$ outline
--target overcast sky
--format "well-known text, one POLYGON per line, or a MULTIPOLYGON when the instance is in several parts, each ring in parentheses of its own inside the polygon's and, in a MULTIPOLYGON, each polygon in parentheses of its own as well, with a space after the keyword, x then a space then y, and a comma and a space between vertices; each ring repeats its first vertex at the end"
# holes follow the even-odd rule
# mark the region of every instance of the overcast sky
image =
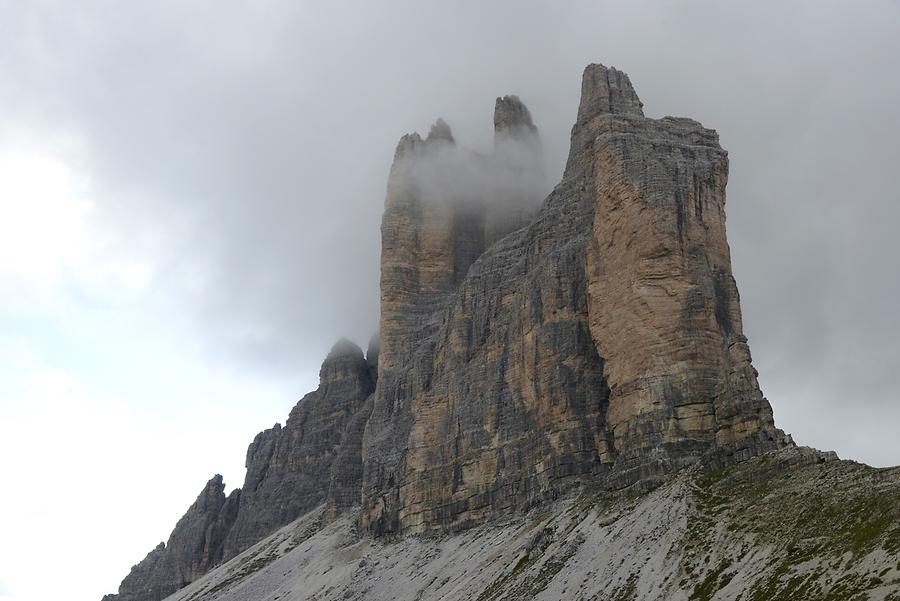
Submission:
POLYGON ((516 93, 529 105, 547 151, 550 174, 560 174, 578 101, 581 69, 592 61, 628 71, 649 116, 686 115, 718 130, 731 159, 727 206, 729 239, 754 361, 778 423, 798 441, 878 466, 900 464, 900 345, 898 228, 900 215, 900 13, 897 1, 823 2, 509 2, 83 1, 0 0, 0 516, 0 599, 98 601, 170 530, 210 476, 219 471, 230 487, 241 485, 245 448, 256 432, 284 419, 296 399, 316 385, 319 362, 340 335, 365 343, 376 328, 380 217, 388 169, 398 137, 444 117, 459 142, 480 151, 491 148, 494 97, 516 93))

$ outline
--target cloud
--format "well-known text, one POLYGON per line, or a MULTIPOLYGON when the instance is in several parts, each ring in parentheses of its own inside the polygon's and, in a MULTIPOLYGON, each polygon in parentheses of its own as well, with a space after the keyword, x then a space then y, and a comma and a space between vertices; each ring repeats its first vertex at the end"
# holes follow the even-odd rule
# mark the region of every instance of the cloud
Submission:
POLYGON ((528 131, 527 135, 513 136, 498 135, 494 149, 489 153, 474 152, 456 142, 448 125, 439 118, 424 141, 417 133, 404 137, 398 146, 393 171, 402 173, 411 194, 424 203, 488 208, 519 209, 527 213, 534 211, 553 186, 546 174, 541 144, 536 131, 528 131))
POLYGON ((166 536, 212 474, 223 473, 230 488, 242 484, 245 443, 257 432, 258 408, 273 412, 292 394, 286 387, 273 386, 258 378, 195 364, 183 349, 151 348, 135 362, 132 349, 118 348, 118 359, 95 348, 90 352, 103 361, 93 369, 78 369, 44 352, 35 337, 0 335, 0 400, 3 418, 0 422, 0 453, 4 458, 4 476, 10 484, 0 499, 0 529, 4 534, 4 545, 0 546, 0 570, 9 595, 18 600, 71 598, 95 601, 114 586, 145 553, 166 536), (53 578, 44 582, 48 563, 34 560, 47 554, 48 540, 53 540, 53 578), (132 364, 145 365, 145 370, 134 373, 132 364), (116 379, 123 378, 128 385, 119 386, 116 379))
POLYGON ((17 287, 21 292, 53 289, 58 286, 66 266, 81 250, 85 244, 83 223, 92 208, 91 204, 82 198, 79 189, 83 186, 63 162, 44 156, 7 152, 0 154, 0 211, 4 217, 0 224, 0 273, 10 280, 3 286, 8 292, 17 287))
MULTIPOLYGON (((778 422, 799 441, 878 465, 900 464, 900 447, 892 430, 899 421, 900 318, 894 306, 900 287, 894 228, 900 220, 898 153, 900 90, 900 22, 896 2, 875 0, 858 5, 825 1, 733 3, 692 0, 671 6, 653 2, 530 2, 454 3, 395 1, 374 3, 166 1, 143 3, 38 1, 0 4, 0 211, 0 332, 25 344, 50 383, 62 372, 76 384, 52 394, 0 396, 4 424, 13 410, 39 403, 54 403, 25 416, 38 432, 50 422, 59 438, 45 437, 48 453, 61 457, 79 439, 51 418, 77 419, 60 397, 86 412, 74 423, 92 437, 116 430, 121 455, 146 458, 142 484, 96 494, 104 475, 85 472, 82 486, 105 512, 118 505, 165 513, 147 548, 161 538, 212 471, 240 471, 241 455, 253 432, 283 417, 293 400, 314 385, 319 362, 338 336, 366 342, 378 323, 379 227, 393 151, 401 135, 446 118, 460 144, 486 156, 494 151, 491 115, 496 95, 517 94, 526 101, 539 127, 549 186, 560 176, 578 103, 580 73, 587 62, 602 62, 628 71, 649 116, 686 115, 718 130, 731 159, 727 206, 729 238, 755 365, 778 422), (142 423, 177 424, 200 415, 240 421, 220 429, 227 468, 213 467, 208 440, 179 435, 171 441, 171 465, 185 465, 185 479, 175 482, 136 446, 153 442, 134 434, 142 423), (202 452, 204 461, 182 461, 202 452)), ((22 472, 23 482, 40 482, 55 464, 49 458, 22 472)), ((115 525, 97 523, 96 539, 115 535, 115 525)), ((97 459, 88 444, 83 464, 97 459)))

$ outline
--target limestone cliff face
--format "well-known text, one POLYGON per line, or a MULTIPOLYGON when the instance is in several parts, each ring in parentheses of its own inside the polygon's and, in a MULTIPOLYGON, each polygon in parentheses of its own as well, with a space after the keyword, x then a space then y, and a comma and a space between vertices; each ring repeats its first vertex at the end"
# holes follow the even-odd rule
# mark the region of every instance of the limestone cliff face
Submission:
POLYGON ((240 490, 226 497, 222 477, 217 475, 206 484, 194 503, 178 522, 167 543, 162 543, 147 555, 143 561, 134 566, 119 588, 119 593, 105 596, 103 601, 160 601, 207 572, 223 559, 223 549, 225 536, 235 519, 239 504, 240 490))
POLYGON ((746 458, 758 451, 757 445, 782 436, 775 429, 770 406, 760 392, 742 328, 738 293, 732 273, 725 231, 725 190, 728 172, 727 154, 719 145, 717 133, 692 120, 668 117, 659 120, 643 118, 640 102, 625 74, 593 64, 585 73, 585 86, 576 129, 585 144, 589 144, 595 212, 587 260, 590 329, 599 354, 606 358, 604 373, 611 392, 606 422, 614 434, 613 443, 618 452, 617 477, 627 484, 652 472, 671 472, 713 447, 746 458))
MULTIPOLYGON (((476 174, 483 185, 472 195, 458 176, 458 164, 444 159, 448 149, 443 138, 422 140, 415 134, 401 139, 390 176, 382 228, 382 258, 379 381, 365 439, 364 522, 378 532, 398 530, 423 521, 450 526, 457 505, 478 494, 484 507, 491 492, 479 479, 496 480, 478 461, 488 461, 498 470, 518 476, 515 466, 533 460, 528 455, 544 443, 545 435, 517 415, 521 399, 509 397, 510 387, 531 387, 531 397, 550 406, 554 400, 543 392, 566 385, 559 378, 584 379, 599 378, 599 368, 579 370, 580 363, 594 359, 582 343, 589 338, 587 328, 557 333, 555 339, 537 342, 568 346, 573 364, 564 376, 533 361, 528 367, 499 353, 480 352, 488 335, 495 349, 504 347, 503 339, 526 346, 534 341, 525 334, 521 302, 501 300, 513 274, 494 271, 453 314, 446 311, 461 296, 460 287, 472 281, 473 262, 488 248, 505 246, 503 236, 529 221, 534 208, 530 166, 536 161, 537 133, 526 108, 517 97, 498 98, 495 114, 496 154, 480 158, 488 171, 476 174), (520 440, 523 444, 503 455, 506 439, 520 440), (481 315, 472 315, 468 302, 476 305, 481 315), (534 379, 543 380, 543 390, 536 389, 534 379), (520 328, 510 332, 509 319, 520 328)), ((539 498, 544 490, 540 483, 508 481, 504 484, 517 488, 519 497, 539 498)), ((535 279, 535 285, 556 286, 563 295, 559 278, 535 279)), ((513 247, 512 267, 524 258, 513 247)), ((476 520, 484 517, 473 512, 465 519, 476 520)))
POLYGON ((774 424, 771 409, 759 388, 742 327, 738 293, 731 270, 724 211, 728 161, 715 132, 687 118, 645 118, 642 104, 626 73, 592 64, 583 72, 582 93, 564 176, 545 199, 539 134, 527 108, 515 95, 497 98, 494 115, 495 147, 488 156, 459 148, 448 125, 439 119, 424 139, 415 133, 400 139, 389 178, 382 225, 380 332, 366 354, 350 342, 338 342, 321 367, 319 388, 298 401, 286 423, 261 432, 248 447, 244 487, 226 498, 220 476, 211 481, 168 539, 133 569, 111 601, 157 601, 313 509, 316 521, 332 522, 351 507, 360 506, 359 524, 371 534, 459 530, 557 498, 573 487, 650 489, 687 464, 728 465, 792 443, 774 424))
MULTIPOLYGON (((724 192, 728 162, 715 133, 688 119, 647 119, 628 76, 616 70, 593 64, 585 70, 580 106, 564 177, 528 224, 491 244, 457 232, 454 212, 433 202, 436 193, 416 186, 417 169, 435 142, 403 138, 392 170, 382 227, 381 356, 373 412, 366 430, 362 523, 374 532, 462 528, 508 510, 528 507, 588 478, 612 487, 653 485, 664 475, 706 456, 721 461, 742 459, 789 442, 774 426, 770 406, 760 393, 741 328, 739 307, 724 230, 724 192)), ((467 211, 490 210, 492 199, 486 197, 467 211)))

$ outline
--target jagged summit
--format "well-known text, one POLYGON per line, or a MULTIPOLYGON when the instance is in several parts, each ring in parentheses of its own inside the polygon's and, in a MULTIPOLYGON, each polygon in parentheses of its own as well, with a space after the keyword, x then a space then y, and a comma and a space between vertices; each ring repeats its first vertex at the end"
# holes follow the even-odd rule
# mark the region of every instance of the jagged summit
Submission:
MULTIPOLYGON (((479 155, 455 145, 448 124, 438 119, 425 141, 416 132, 401 137, 389 176, 382 225, 379 333, 364 353, 354 342, 339 340, 322 364, 319 387, 298 401, 285 424, 259 433, 247 450, 245 485, 225 498, 221 476, 211 479, 166 544, 154 549, 122 583, 117 601, 156 601, 207 571, 217 562, 246 553, 183 596, 187 601, 214 601, 224 587, 235 601, 263 593, 285 600, 355 598, 394 598, 558 599, 581 588, 621 599, 640 589, 648 601, 665 588, 675 598, 705 598, 702 587, 726 587, 735 573, 725 572, 736 556, 753 558, 742 578, 763 583, 753 598, 778 598, 780 573, 772 549, 791 555, 815 535, 806 528, 817 504, 799 507, 794 499, 814 492, 844 524, 871 523, 870 498, 861 499, 848 484, 845 498, 866 505, 845 513, 828 492, 846 483, 877 480, 866 468, 838 463, 833 455, 803 451, 775 425, 770 404, 761 392, 746 339, 725 230, 725 193, 729 160, 714 131, 685 118, 648 119, 627 74, 596 63, 587 67, 563 179, 539 206, 537 130, 526 107, 515 95, 497 98, 494 119, 498 143, 491 155, 479 155), (481 526, 502 517, 513 554, 500 560, 476 538, 444 537, 462 560, 481 552, 484 563, 465 570, 466 587, 445 591, 435 575, 422 575, 420 589, 374 580, 361 555, 381 555, 379 537, 431 532, 449 534, 481 526), (725 530, 703 530, 721 514, 704 503, 728 496, 728 487, 711 490, 712 468, 729 471, 750 496, 729 501, 734 517, 766 509, 772 491, 778 500, 770 522, 795 543, 756 545, 756 533, 731 544, 725 530), (664 486, 639 506, 624 504, 614 525, 605 510, 587 511, 569 495, 650 491, 664 486), (537 508, 554 516, 537 529, 525 512, 537 508), (720 566, 694 564, 714 546, 720 566), (789 484, 794 473, 804 474, 802 487, 789 484), (746 481, 754 474, 766 474, 761 486, 746 481), (578 567, 565 564, 584 548, 578 567), (780 522, 782 513, 797 516, 794 523, 780 522)), ((900 549, 895 539, 869 528, 862 544, 838 545, 833 565, 848 567, 844 552, 876 549, 861 565, 879 568, 880 578, 894 569, 883 549, 900 549)), ((380 556, 390 574, 416 578, 423 550, 407 539, 380 556)), ((900 489, 894 472, 883 489, 896 497, 900 489)), ((814 556, 807 547, 797 557, 814 556)))
POLYGON ((452 134, 450 127, 442 118, 438 118, 432 125, 426 138, 423 139, 418 132, 414 132, 403 135, 398 142, 395 152, 395 166, 404 158, 417 156, 423 153, 428 149, 451 147, 455 147, 455 140, 452 134))
POLYGON ((508 139, 528 140, 537 136, 537 129, 532 120, 531 114, 523 102, 514 94, 496 98, 494 114, 495 141, 499 142, 508 139))
POLYGON ((222 476, 217 474, 208 481, 183 517, 179 520, 166 543, 161 543, 138 564, 134 566, 129 574, 121 583, 118 594, 104 596, 103 601, 155 601, 165 598, 207 572, 223 559, 225 538, 235 519, 240 497, 240 490, 235 490, 226 498, 222 476))
MULTIPOLYGON (((725 234, 724 204, 728 162, 715 133, 687 120, 656 120, 643 117, 641 103, 626 73, 592 64, 585 70, 578 119, 572 134, 572 148, 564 177, 534 218, 490 244, 473 245, 473 230, 460 228, 458 217, 426 211, 427 201, 415 188, 403 188, 405 174, 393 171, 382 226, 381 359, 373 412, 366 430, 362 522, 373 534, 457 529, 544 502, 586 478, 608 488, 655 486, 672 472, 714 454, 722 462, 739 461, 791 442, 774 424, 770 405, 760 392, 741 325, 740 309, 725 234), (451 259, 463 255, 463 270, 451 259)), ((501 117, 526 114, 518 101, 501 99, 501 117)))
POLYGON ((455 142, 449 126, 443 119, 439 118, 435 122, 431 127, 426 141, 433 141, 442 140, 451 143, 455 142))
POLYGON ((612 67, 608 68, 601 64, 590 64, 585 69, 583 74, 581 100, 578 112, 578 122, 583 123, 599 114, 605 113, 644 116, 642 109, 643 105, 633 87, 627 74, 612 67))
POLYGON ((224 486, 223 476, 220 474, 215 474, 207 483, 206 487, 208 491, 209 490, 220 486, 224 486))

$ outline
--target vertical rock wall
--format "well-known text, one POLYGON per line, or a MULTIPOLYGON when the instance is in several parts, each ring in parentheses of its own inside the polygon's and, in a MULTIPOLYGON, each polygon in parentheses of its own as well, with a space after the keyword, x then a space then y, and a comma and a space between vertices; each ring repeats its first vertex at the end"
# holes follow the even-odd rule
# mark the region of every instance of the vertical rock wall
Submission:
POLYGON ((360 524, 374 534, 455 530, 536 505, 584 482, 607 488, 650 487, 682 466, 702 460, 717 464, 739 461, 792 442, 774 424, 770 407, 759 388, 742 328, 738 292, 731 271, 724 210, 728 163, 716 132, 684 118, 648 119, 626 73, 592 64, 585 70, 580 104, 563 179, 539 206, 543 183, 539 135, 528 110, 516 96, 497 98, 494 117, 494 152, 484 156, 458 147, 447 124, 439 119, 424 140, 417 133, 401 138, 390 174, 382 226, 380 337, 364 353, 349 341, 338 342, 321 367, 319 388, 298 401, 286 423, 260 433, 248 449, 244 487, 225 497, 221 476, 210 481, 168 539, 135 567, 109 601, 158 601, 297 517, 324 503, 326 520, 361 503, 360 524))
MULTIPOLYGON (((395 232, 403 232, 416 241, 430 236, 434 228, 419 224, 410 227, 409 214, 427 214, 429 200, 413 193, 400 194, 417 165, 400 157, 393 170, 382 228, 381 363, 373 413, 366 430, 363 523, 375 532, 459 528, 484 520, 498 512, 525 508, 556 494, 579 479, 603 473, 614 457, 604 419, 609 392, 602 375, 603 363, 593 344, 587 320, 586 248, 591 235, 593 204, 587 200, 591 173, 572 167, 538 214, 519 230, 511 196, 481 198, 486 215, 513 215, 513 224, 486 220, 489 231, 513 231, 490 245, 461 278, 448 278, 440 295, 425 294, 402 276, 416 271, 419 256, 426 265, 436 260, 426 239, 411 252, 395 242, 395 232), (393 302, 402 295, 404 304, 393 302)), ((495 115, 497 160, 534 151, 536 131, 527 110, 516 97, 498 99, 495 115), (529 143, 510 146, 525 137, 529 143)), ((507 185, 506 190, 527 190, 531 175, 521 163, 503 174, 527 185, 507 185)), ((519 198, 520 207, 528 207, 526 198, 519 198)))
POLYGON ((278 426, 257 436, 247 453, 247 474, 241 494, 241 509, 226 539, 225 558, 230 558, 272 532, 326 501, 330 484, 328 478, 335 460, 346 443, 353 444, 353 424, 363 412, 366 400, 374 390, 368 364, 361 350, 351 342, 343 340, 335 345, 321 367, 319 388, 305 396, 293 409, 283 429, 278 426))
MULTIPOLYGON (((452 210, 438 209, 414 185, 420 163, 407 159, 428 154, 432 140, 402 139, 390 181, 383 224, 380 379, 366 432, 362 523, 374 532, 461 528, 553 496, 587 478, 608 487, 651 486, 666 474, 712 453, 736 461, 789 442, 774 426, 769 405, 760 392, 740 324, 740 312, 724 229, 724 194, 728 161, 715 133, 688 119, 647 119, 627 74, 595 64, 584 71, 581 100, 564 178, 526 225, 497 240, 485 235, 484 250, 464 273, 450 260, 462 246, 468 259, 479 252, 470 235, 458 236, 452 210)), ((529 113, 516 98, 497 102, 498 146, 533 129, 529 113)), ((485 214, 508 214, 509 198, 481 198, 485 214)), ((524 178, 527 170, 509 172, 524 178)))
POLYGON ((578 126, 593 142, 595 214, 592 243, 588 255, 590 328, 600 354, 606 358, 605 375, 612 391, 607 419, 618 452, 617 475, 625 483, 682 467, 713 446, 750 456, 754 445, 775 441, 777 434, 769 405, 760 392, 742 328, 738 292, 731 271, 730 255, 725 233, 725 190, 728 172, 727 153, 720 148, 717 133, 689 119, 667 117, 659 120, 643 118, 640 102, 625 74, 594 64, 587 69, 578 126))

